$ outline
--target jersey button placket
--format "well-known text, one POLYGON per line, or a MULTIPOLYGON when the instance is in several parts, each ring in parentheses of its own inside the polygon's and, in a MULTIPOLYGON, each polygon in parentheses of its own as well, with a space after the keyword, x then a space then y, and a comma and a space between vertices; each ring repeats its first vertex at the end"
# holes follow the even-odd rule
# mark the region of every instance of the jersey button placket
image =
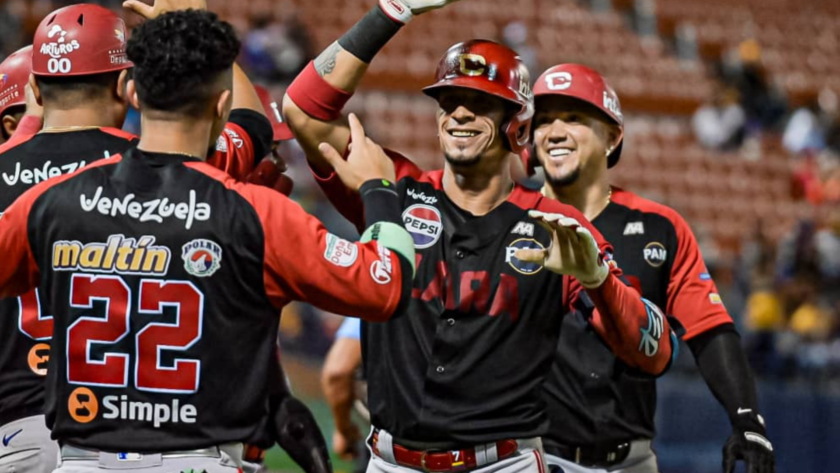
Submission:
POLYGON ((458 259, 464 259, 466 255, 464 251, 459 249, 460 250, 456 250, 455 255, 458 259))
POLYGON ((441 374, 445 372, 445 368, 441 365, 440 365, 436 367, 436 372, 439 374, 441 374))
POLYGON ((454 326, 455 324, 455 319, 451 318, 450 318, 446 320, 446 323, 450 326, 454 326))

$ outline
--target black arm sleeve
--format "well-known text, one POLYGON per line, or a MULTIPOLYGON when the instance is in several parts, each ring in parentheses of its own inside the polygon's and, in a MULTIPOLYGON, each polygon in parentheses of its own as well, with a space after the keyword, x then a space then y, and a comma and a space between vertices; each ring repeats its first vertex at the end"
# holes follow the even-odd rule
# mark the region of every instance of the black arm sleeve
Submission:
POLYGON ((738 409, 751 409, 754 414, 758 412, 756 388, 752 372, 740 343, 740 337, 732 324, 724 324, 691 339, 687 343, 693 354, 701 374, 715 397, 724 407, 731 420, 737 416, 738 409))
POLYGON ((265 116, 253 110, 247 109, 233 109, 229 115, 228 122, 236 124, 244 130, 249 136, 254 148, 254 160, 255 166, 267 155, 271 152, 272 147, 273 131, 271 124, 265 116))

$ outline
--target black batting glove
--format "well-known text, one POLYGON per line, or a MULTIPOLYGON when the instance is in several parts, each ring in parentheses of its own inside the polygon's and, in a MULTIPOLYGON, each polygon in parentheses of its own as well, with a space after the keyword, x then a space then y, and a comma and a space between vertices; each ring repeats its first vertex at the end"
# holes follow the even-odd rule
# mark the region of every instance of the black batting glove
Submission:
POLYGON ((737 461, 741 460, 745 463, 748 473, 775 473, 775 457, 771 442, 767 439, 765 426, 763 418, 751 409, 739 409, 738 414, 732 417, 733 433, 723 447, 723 473, 734 473, 737 461))

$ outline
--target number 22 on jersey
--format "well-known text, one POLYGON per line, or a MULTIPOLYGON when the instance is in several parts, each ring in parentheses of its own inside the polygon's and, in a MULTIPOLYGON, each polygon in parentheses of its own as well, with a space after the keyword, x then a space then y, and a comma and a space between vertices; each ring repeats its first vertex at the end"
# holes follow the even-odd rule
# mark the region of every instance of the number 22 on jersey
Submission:
POLYGON ((90 313, 96 308, 103 308, 102 314, 78 317, 67 329, 67 378, 69 383, 110 387, 126 387, 133 375, 133 384, 138 390, 155 392, 192 393, 198 391, 200 375, 200 360, 175 358, 171 366, 163 366, 161 356, 164 351, 175 352, 187 350, 201 338, 205 297, 191 282, 142 279, 136 295, 120 276, 75 274, 71 278, 70 307, 90 313), (134 337, 135 354, 132 366, 129 354, 106 351, 99 360, 93 359, 91 352, 95 346, 116 344, 130 334, 130 318, 162 314, 165 307, 173 308, 176 315, 175 323, 147 323, 134 337), (138 297, 136 314, 132 314, 132 296, 138 297), (96 300, 102 303, 94 306, 96 300))

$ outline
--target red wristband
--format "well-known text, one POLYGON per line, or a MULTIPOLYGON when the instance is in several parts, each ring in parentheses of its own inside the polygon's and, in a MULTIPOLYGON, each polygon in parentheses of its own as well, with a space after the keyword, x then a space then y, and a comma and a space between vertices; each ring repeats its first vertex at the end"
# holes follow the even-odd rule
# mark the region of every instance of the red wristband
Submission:
POLYGON ((335 120, 341 116, 341 111, 346 103, 352 96, 352 94, 332 86, 321 77, 316 70, 313 62, 310 62, 291 84, 287 90, 287 95, 298 107, 308 115, 316 119, 327 122, 335 120))

